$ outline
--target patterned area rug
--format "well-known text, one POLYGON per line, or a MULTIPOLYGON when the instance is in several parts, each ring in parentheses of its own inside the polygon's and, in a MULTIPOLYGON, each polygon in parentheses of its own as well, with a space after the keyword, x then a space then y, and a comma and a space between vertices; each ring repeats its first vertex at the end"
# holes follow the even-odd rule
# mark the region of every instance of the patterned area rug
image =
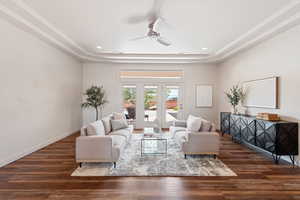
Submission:
POLYGON ((167 133, 165 136, 168 140, 168 151, 167 155, 145 155, 141 156, 141 142, 142 134, 134 134, 130 143, 126 147, 119 160, 115 169, 111 163, 84 163, 81 168, 78 167, 72 174, 71 176, 237 176, 234 172, 225 165, 221 160, 208 156, 188 156, 186 160, 179 147, 171 137, 167 133))

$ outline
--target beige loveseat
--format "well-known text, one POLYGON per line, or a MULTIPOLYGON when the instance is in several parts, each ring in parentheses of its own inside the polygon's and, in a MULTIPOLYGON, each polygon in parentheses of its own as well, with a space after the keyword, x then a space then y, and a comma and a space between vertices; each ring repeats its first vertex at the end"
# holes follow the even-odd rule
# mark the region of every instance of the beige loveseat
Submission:
POLYGON ((208 120, 202 119, 206 123, 202 123, 202 124, 198 131, 189 131, 187 128, 187 122, 185 121, 174 121, 173 125, 170 128, 170 132, 175 140, 181 147, 186 159, 187 154, 188 155, 214 155, 215 159, 218 154, 219 154, 220 142, 219 134, 216 131, 215 126, 214 124, 207 121, 208 120), (209 123, 211 124, 209 128, 208 127, 209 123))
POLYGON ((120 129, 112 132, 111 120, 112 116, 108 116, 100 120, 92 123, 91 123, 86 126, 81 128, 81 135, 76 140, 76 162, 80 165, 85 162, 110 162, 114 163, 114 168, 126 144, 130 141, 132 134, 133 130, 133 126, 129 125, 128 128, 120 129))

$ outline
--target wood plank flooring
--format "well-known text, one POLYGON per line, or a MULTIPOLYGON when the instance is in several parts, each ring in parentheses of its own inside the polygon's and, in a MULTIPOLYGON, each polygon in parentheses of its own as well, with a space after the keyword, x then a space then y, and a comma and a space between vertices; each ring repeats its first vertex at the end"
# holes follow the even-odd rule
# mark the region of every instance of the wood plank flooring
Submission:
POLYGON ((94 200, 98 199, 127 200, 193 199, 202 200, 206 199, 221 200, 256 200, 274 199, 279 200, 300 199, 300 169, 285 165, 274 165, 272 161, 264 156, 238 144, 233 143, 228 136, 222 137, 221 155, 218 157, 239 176, 235 177, 187 177, 183 178, 179 177, 71 177, 70 175, 76 167, 74 156, 75 139, 77 135, 73 135, 49 146, 0 169, 0 200, 42 200, 46 199, 61 200, 94 200))

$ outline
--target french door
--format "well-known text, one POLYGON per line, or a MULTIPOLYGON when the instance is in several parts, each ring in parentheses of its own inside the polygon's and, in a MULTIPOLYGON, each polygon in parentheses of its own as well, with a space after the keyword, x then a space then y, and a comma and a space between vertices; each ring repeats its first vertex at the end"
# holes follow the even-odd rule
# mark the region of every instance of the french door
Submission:
POLYGON ((123 107, 129 121, 134 121, 136 127, 139 128, 152 127, 157 126, 161 128, 167 128, 171 125, 173 121, 178 119, 182 119, 183 115, 183 88, 181 84, 175 83, 168 84, 166 83, 138 83, 134 84, 129 84, 123 85, 123 107))
POLYGON ((161 83, 157 84, 153 84, 143 84, 143 114, 144 118, 143 127, 149 127, 158 126, 162 128, 167 128, 171 125, 173 121, 178 119, 182 119, 183 111, 183 105, 182 96, 183 90, 181 84, 167 84, 161 83))

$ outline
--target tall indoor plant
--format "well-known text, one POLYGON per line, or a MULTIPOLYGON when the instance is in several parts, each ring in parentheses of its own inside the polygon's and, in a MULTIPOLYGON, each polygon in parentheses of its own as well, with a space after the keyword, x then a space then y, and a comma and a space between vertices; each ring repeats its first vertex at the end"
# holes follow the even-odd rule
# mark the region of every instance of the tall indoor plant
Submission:
POLYGON ((230 92, 225 92, 225 93, 227 97, 229 102, 232 106, 234 114, 237 114, 237 107, 239 104, 239 103, 243 101, 245 97, 245 93, 243 87, 239 86, 239 84, 235 85, 228 91, 230 92))
POLYGON ((99 116, 98 117, 100 108, 100 114, 102 118, 102 110, 105 104, 109 102, 106 99, 106 93, 102 86, 98 87, 99 86, 93 86, 86 90, 87 91, 83 94, 86 95, 86 101, 80 105, 84 108, 88 108, 91 107, 95 109, 96 115, 96 121, 98 120, 99 116))

